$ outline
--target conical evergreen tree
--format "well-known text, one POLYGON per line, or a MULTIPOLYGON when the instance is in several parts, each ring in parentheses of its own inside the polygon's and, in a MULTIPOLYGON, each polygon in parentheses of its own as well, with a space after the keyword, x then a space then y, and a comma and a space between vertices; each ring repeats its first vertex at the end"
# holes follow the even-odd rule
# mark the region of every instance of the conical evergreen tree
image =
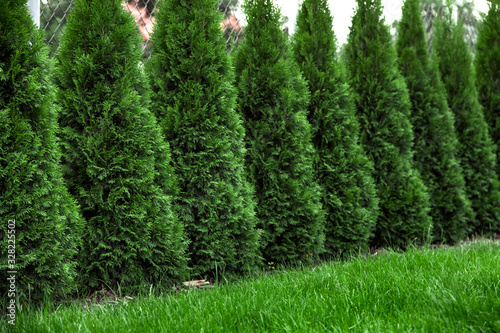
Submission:
POLYGON ((346 59, 351 78, 361 129, 360 140, 375 166, 375 178, 380 204, 380 212, 372 245, 379 246, 389 245, 403 247, 415 242, 419 243, 426 242, 430 236, 432 221, 429 215, 429 196, 421 178, 413 164, 413 131, 409 120, 410 114, 410 105, 408 93, 404 80, 398 71, 396 51, 391 41, 391 35, 381 16, 382 8, 380 0, 361 0, 355 13, 345 52, 346 59))
POLYGON ((448 106, 445 91, 435 64, 428 61, 427 48, 421 13, 421 0, 406 0, 403 7, 402 18, 399 24, 397 44, 399 67, 405 79, 410 94, 411 108, 410 120, 414 129, 415 165, 418 169, 429 191, 431 202, 431 214, 433 221, 434 241, 441 242, 456 242, 467 235, 467 227, 475 217, 470 202, 466 195, 463 171, 458 161, 458 141, 454 126, 454 117, 448 106))
POLYGON ((455 116, 455 126, 458 136, 459 144, 459 154, 460 162, 463 168, 466 182, 466 190, 476 214, 476 218, 473 224, 469 229, 474 234, 487 234, 498 229, 500 217, 500 196, 498 175, 496 173, 497 164, 494 146, 488 131, 488 126, 485 120, 483 111, 478 99, 478 94, 475 84, 475 72, 472 65, 472 57, 463 36, 463 26, 452 22, 451 15, 448 13, 446 18, 437 22, 433 48, 439 60, 439 68, 447 93, 448 103, 455 116))
POLYGON ((49 48, 43 43, 44 35, 32 22, 25 0, 9 0, 0 3, 0 11, 9 15, 0 15, 0 221, 4 235, 1 239, 0 276, 1 302, 8 299, 10 283, 7 279, 15 275, 16 297, 37 302, 47 297, 62 297, 74 289, 76 256, 83 226, 83 220, 74 199, 70 197, 63 180, 60 162, 61 152, 56 140, 58 110, 54 106, 55 91, 51 81, 52 62, 48 58, 49 48))
POLYGON ((186 267, 184 233, 182 225, 172 211, 171 198, 177 185, 170 159, 170 149, 162 137, 161 130, 149 108, 148 83, 141 66, 141 42, 132 17, 123 10, 119 0, 76 0, 68 21, 62 44, 57 55, 57 73, 58 99, 63 108, 60 123, 62 128, 63 160, 66 165, 65 174, 70 192, 74 194, 81 206, 87 225, 83 238, 84 243, 80 258, 81 262, 81 278, 88 287, 95 288, 100 280, 113 289, 119 284, 124 290, 136 291, 146 282, 157 285, 167 284, 184 272, 186 267))
POLYGON ((313 142, 317 152, 315 167, 318 180, 323 187, 323 206, 326 212, 325 246, 327 253, 332 254, 355 252, 367 248, 371 233, 375 227, 378 211, 378 200, 372 175, 373 165, 359 143, 359 123, 355 115, 354 102, 345 77, 344 67, 336 58, 336 40, 332 27, 332 17, 326 0, 304 0, 298 14, 293 46, 294 54, 311 93, 311 101, 308 111, 308 118, 312 126, 313 142))
POLYGON ((489 126, 491 135, 497 154, 497 174, 500 178, 500 3, 496 0, 491 0, 488 13, 480 25, 477 39, 475 55, 476 84, 479 95, 479 100, 483 107, 486 121, 489 126))
POLYGON ((314 179, 313 164, 314 149, 311 142, 311 128, 306 114, 309 95, 305 82, 302 78, 298 67, 293 59, 288 40, 280 28, 281 15, 279 10, 271 0, 247 0, 244 7, 248 22, 245 33, 245 38, 235 52, 235 69, 239 78, 238 107, 245 120, 248 155, 247 160, 250 180, 254 183, 258 202, 256 211, 263 231, 263 256, 270 261, 301 260, 318 254, 323 250, 324 226, 324 215, 320 201, 320 189, 314 179))
POLYGON ((191 240, 190 247, 191 264, 194 275, 206 274, 215 275, 217 267, 227 272, 240 272, 256 268, 258 263, 258 235, 256 230, 255 205, 254 193, 244 174, 245 149, 244 144, 244 129, 239 115, 235 110, 234 73, 230 63, 220 25, 222 14, 215 10, 218 2, 211 0, 196 0, 189 2, 174 0, 160 2, 152 41, 153 49, 148 68, 152 78, 153 96, 153 110, 161 123, 165 135, 170 144, 174 169, 179 178, 180 192, 177 201, 186 230, 191 240))

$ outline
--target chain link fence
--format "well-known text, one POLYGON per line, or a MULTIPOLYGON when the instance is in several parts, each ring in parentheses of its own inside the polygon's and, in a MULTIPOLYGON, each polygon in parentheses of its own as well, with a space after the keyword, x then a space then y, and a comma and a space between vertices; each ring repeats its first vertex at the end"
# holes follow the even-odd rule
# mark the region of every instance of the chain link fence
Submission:
MULTIPOLYGON (((40 25, 46 34, 46 43, 50 45, 52 55, 56 52, 61 42, 61 38, 64 33, 67 15, 70 13, 73 6, 73 0, 40 0, 40 25)), ((150 35, 152 31, 154 23, 157 4, 159 0, 125 0, 122 4, 125 10, 129 11, 134 17, 143 39, 143 45, 144 57, 149 57, 150 53, 150 35)), ((228 52, 231 52, 238 44, 243 37, 243 32, 242 23, 238 16, 241 12, 239 5, 239 0, 220 0, 217 10, 221 11, 224 15, 224 19, 221 23, 221 29, 223 29, 227 45, 228 52)))

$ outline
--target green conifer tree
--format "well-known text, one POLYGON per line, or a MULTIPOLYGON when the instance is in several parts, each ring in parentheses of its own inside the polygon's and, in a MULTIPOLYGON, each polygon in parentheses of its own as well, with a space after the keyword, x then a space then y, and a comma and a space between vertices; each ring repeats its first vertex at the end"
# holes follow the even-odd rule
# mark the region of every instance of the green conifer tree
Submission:
POLYGON ((420 243, 428 241, 432 226, 432 221, 429 215, 430 205, 428 191, 413 164, 413 131, 409 120, 410 114, 410 105, 408 93, 404 80, 398 71, 396 53, 389 30, 381 17, 382 9, 380 0, 361 0, 355 13, 345 52, 347 66, 350 72, 350 81, 354 91, 357 113, 361 128, 360 140, 370 158, 374 163, 377 192, 380 199, 380 212, 374 237, 372 241, 374 246, 390 246, 404 247, 412 243, 420 243))
POLYGON ((490 128, 490 132, 497 154, 497 174, 500 178, 500 2, 493 0, 489 2, 489 10, 479 28, 475 54, 476 85, 478 89, 479 96, 479 100, 483 107, 486 121, 490 128))
POLYGON ((234 54, 236 72, 239 79, 238 86, 238 108, 245 120, 248 174, 255 187, 258 203, 256 212, 263 230, 263 256, 270 261, 299 261, 316 255, 323 251, 324 235, 324 214, 320 201, 320 189, 314 178, 313 163, 314 150, 311 140, 311 128, 306 115, 309 94, 306 84, 302 78, 298 67, 293 59, 288 40, 281 30, 281 17, 279 9, 273 4, 272 0, 247 0, 244 9, 247 17, 246 36, 234 54))
POLYGON ((177 185, 170 159, 170 149, 163 139, 160 127, 149 108, 149 84, 142 69, 140 39, 132 17, 123 10, 119 0, 77 0, 69 17, 62 43, 57 55, 57 72, 58 100, 62 108, 60 120, 65 174, 70 192, 77 198, 87 223, 83 238, 84 243, 80 258, 81 264, 81 278, 89 288, 95 288, 101 280, 113 289, 119 284, 125 290, 136 291, 145 283, 160 285, 167 284, 184 272, 186 267, 184 234, 183 227, 173 212, 171 202, 177 185))
POLYGON ((434 62, 429 61, 424 30, 421 13, 421 0, 406 0, 403 7, 402 18, 399 24, 397 44, 399 67, 405 79, 410 94, 411 108, 410 120, 413 126, 414 132, 415 165, 418 169, 429 191, 431 206, 431 215, 433 220, 434 242, 457 242, 467 235, 467 227, 475 217, 470 202, 466 196, 464 175, 458 159, 458 141, 454 126, 454 117, 448 106, 444 86, 440 80, 439 71, 434 62))
POLYGON ((79 246, 83 223, 76 201, 70 197, 63 180, 60 162, 61 152, 56 140, 58 109, 54 106, 55 91, 51 81, 52 62, 48 57, 49 49, 43 42, 44 35, 33 23, 26 4, 26 0, 8 0, 0 3, 0 11, 9 15, 0 15, 0 222, 2 227, 0 267, 1 302, 14 297, 8 295, 11 283, 7 279, 14 275, 15 295, 23 301, 29 299, 35 302, 52 297, 63 297, 75 288, 75 257, 79 246))
POLYGON ((378 215, 378 200, 372 174, 374 170, 373 165, 359 143, 359 123, 355 115, 354 100, 346 82, 344 66, 336 58, 336 40, 332 27, 332 17, 326 0, 304 0, 298 14, 293 46, 294 55, 311 92, 311 103, 308 110, 308 118, 312 126, 313 144, 316 149, 315 168, 317 177, 323 188, 323 206, 326 212, 325 249, 330 254, 348 253, 366 249, 378 215))
POLYGON ((235 111, 234 73, 220 26, 222 14, 215 10, 219 1, 209 0, 195 0, 188 2, 175 0, 160 2, 152 42, 153 46, 152 55, 147 67, 152 76, 153 100, 152 109, 156 114, 172 150, 173 166, 179 179, 180 191, 177 201, 185 227, 191 241, 189 252, 194 275, 208 274, 213 276, 217 269, 223 269, 226 273, 247 271, 256 268, 259 261, 258 235, 256 230, 255 203, 253 190, 246 178, 244 170, 245 155, 244 138, 245 134, 240 115, 235 111))
POLYGON ((475 85, 475 73, 472 63, 472 57, 463 36, 463 27, 453 22, 449 12, 444 19, 437 22, 433 48, 438 60, 439 68, 447 93, 448 103, 455 116, 455 126, 458 136, 460 162, 464 170, 466 185, 466 191, 476 215, 476 219, 469 229, 472 234, 488 234, 493 231, 498 230, 500 217, 500 196, 498 176, 496 172, 497 164, 495 151, 482 108, 479 102, 477 89, 475 85))

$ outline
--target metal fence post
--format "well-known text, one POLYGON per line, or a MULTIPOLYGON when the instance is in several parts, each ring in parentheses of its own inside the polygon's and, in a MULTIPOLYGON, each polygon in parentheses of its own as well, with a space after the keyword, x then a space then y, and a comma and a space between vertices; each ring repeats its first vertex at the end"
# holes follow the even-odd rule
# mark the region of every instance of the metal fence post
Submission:
POLYGON ((30 9, 32 18, 37 27, 40 27, 40 0, 28 0, 28 6, 30 9))

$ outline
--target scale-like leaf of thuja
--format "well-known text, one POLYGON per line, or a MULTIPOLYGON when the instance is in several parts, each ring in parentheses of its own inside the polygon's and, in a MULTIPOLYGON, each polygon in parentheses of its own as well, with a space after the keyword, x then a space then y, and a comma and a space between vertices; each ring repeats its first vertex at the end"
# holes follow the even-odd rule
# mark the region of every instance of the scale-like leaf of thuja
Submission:
POLYGON ((294 60, 286 37, 280 27, 281 17, 279 10, 273 4, 271 0, 248 0, 244 7, 248 24, 245 31, 245 37, 234 54, 235 66, 238 79, 238 110, 243 115, 246 132, 247 162, 249 177, 255 186, 258 203, 256 211, 263 231, 263 256, 270 261, 292 261, 307 260, 323 251, 324 233, 324 214, 320 201, 320 189, 314 178, 313 159, 315 152, 311 142, 311 128, 307 118, 307 106, 309 98, 307 87, 294 60))
POLYGON ((407 88, 397 68, 397 58, 389 30, 381 17, 382 9, 380 0, 358 1, 358 7, 354 16, 345 52, 346 63, 350 76, 350 82, 354 92, 357 114, 361 128, 360 141, 368 155, 374 163, 376 187, 380 202, 380 213, 372 242, 374 246, 393 246, 404 247, 412 243, 422 243, 428 240, 431 231, 432 221, 429 215, 429 196, 418 172, 414 167, 413 158, 413 130, 409 120, 410 114, 410 105, 407 88))
POLYGON ((192 274, 196 276, 215 276, 216 272, 239 273, 256 269, 260 261, 258 254, 258 235, 256 229, 254 190, 246 179, 244 165, 246 151, 244 145, 244 128, 240 116, 235 110, 234 75, 220 25, 223 16, 215 9, 219 1, 210 0, 178 1, 160 1, 152 40, 153 50, 147 68, 150 75, 153 93, 153 110, 156 114, 172 150, 172 162, 179 180, 180 192, 176 199, 180 214, 191 242, 189 250, 192 274))
POLYGON ((460 162, 464 170, 466 185, 466 192, 472 204, 476 217, 469 229, 470 234, 487 234, 498 230, 500 218, 500 193, 495 150, 478 96, 478 92, 475 83, 475 73, 472 63, 472 57, 463 36, 464 32, 461 23, 453 23, 451 18, 449 14, 442 21, 437 21, 433 49, 439 60, 438 65, 447 93, 448 103, 455 116, 455 126, 458 136, 460 162))
POLYGON ((497 174, 500 178, 500 4, 496 1, 490 1, 490 7, 488 12, 480 26, 477 39, 474 61, 476 74, 476 85, 478 89, 479 96, 479 100, 484 109, 485 119, 489 126, 492 139, 497 151, 497 174))
POLYGON ((454 116, 447 103, 446 92, 440 78, 439 72, 434 61, 428 60, 427 47, 421 13, 421 4, 419 0, 406 0, 403 9, 402 19, 399 23, 397 46, 399 67, 406 81, 410 94, 411 108, 410 119, 414 130, 415 164, 429 190, 433 223, 433 241, 438 242, 457 242, 467 235, 467 231, 474 218, 474 214, 465 191, 465 182, 462 168, 459 162, 458 153, 458 140, 454 125, 454 116))
POLYGON ((332 20, 327 0, 304 0, 298 14, 296 31, 293 37, 293 49, 295 58, 311 93, 311 102, 308 109, 308 118, 312 126, 313 143, 316 149, 315 167, 316 175, 324 190, 323 205, 326 212, 325 247, 329 255, 347 254, 367 249, 371 233, 375 227, 378 211, 378 200, 372 175, 373 171, 373 163, 369 160, 359 142, 359 123, 355 113, 354 102, 350 89, 346 82, 344 66, 336 58, 336 41, 332 26, 332 20))
POLYGON ((61 139, 66 167, 65 176, 71 193, 77 198, 87 223, 83 239, 83 248, 81 252, 81 278, 87 287, 96 288, 102 281, 112 288, 120 286, 126 290, 138 289, 143 284, 167 285, 184 273, 186 268, 184 232, 183 227, 172 208, 172 199, 177 185, 170 159, 170 150, 162 135, 155 117, 149 109, 148 85, 141 63, 140 38, 130 13, 125 12, 119 0, 77 0, 69 16, 62 44, 57 55, 57 71, 58 101, 62 108, 60 123, 62 128, 61 139))
POLYGON ((75 257, 79 246, 84 223, 75 200, 71 198, 63 181, 60 162, 61 152, 56 139, 58 110, 54 104, 55 92, 52 83, 52 62, 48 56, 49 49, 43 42, 43 32, 39 31, 33 23, 24 0, 0 2, 0 11, 9 15, 0 15, 0 223, 2 227, 0 267, 0 286, 4 301, 10 288, 8 271, 16 271, 14 284, 16 296, 23 302, 28 301, 37 302, 54 297, 60 298, 75 290, 75 257))

